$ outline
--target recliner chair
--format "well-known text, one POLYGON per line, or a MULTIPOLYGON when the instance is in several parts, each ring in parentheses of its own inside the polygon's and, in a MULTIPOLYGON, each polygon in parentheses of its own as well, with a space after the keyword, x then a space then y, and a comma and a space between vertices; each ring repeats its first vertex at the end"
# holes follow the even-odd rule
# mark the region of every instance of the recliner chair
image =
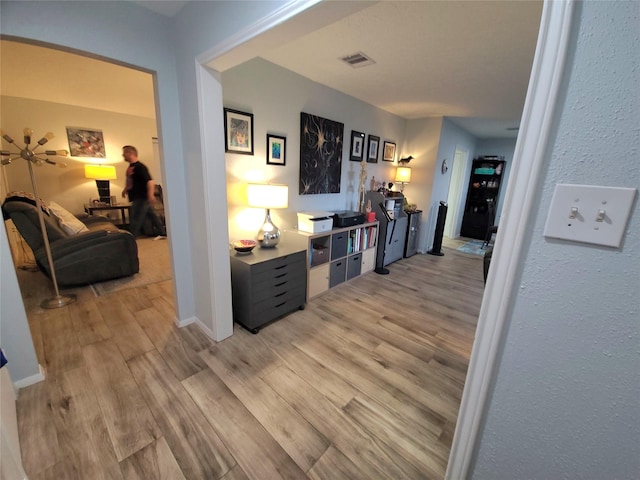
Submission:
MULTIPOLYGON (((105 217, 90 216, 80 219, 90 231, 71 236, 64 232, 59 226, 55 217, 45 214, 45 224, 50 243, 54 265, 59 286, 74 286, 85 285, 132 275, 139 271, 138 248, 134 237, 129 232, 119 229, 105 217)), ((49 277, 50 273, 36 206, 23 200, 9 198, 4 202, 2 209, 4 220, 11 219, 32 250, 39 268, 49 277)))

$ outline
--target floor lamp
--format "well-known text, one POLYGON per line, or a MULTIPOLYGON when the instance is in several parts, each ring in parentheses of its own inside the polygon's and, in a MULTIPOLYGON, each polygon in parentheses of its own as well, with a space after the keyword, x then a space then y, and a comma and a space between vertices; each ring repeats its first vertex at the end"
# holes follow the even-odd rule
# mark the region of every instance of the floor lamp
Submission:
POLYGON ((48 133, 36 143, 32 150, 30 147, 32 130, 26 127, 24 130, 24 139, 25 147, 20 149, 9 135, 3 133, 2 138, 8 143, 15 146, 19 151, 13 153, 9 151, 5 150, 0 151, 0 155, 7 158, 2 158, 1 163, 3 166, 11 164, 15 160, 22 159, 27 161, 37 210, 46 253, 52 281, 54 286, 55 296, 41 302, 40 306, 47 309, 51 309, 63 307, 76 301, 76 295, 61 295, 59 291, 51 250, 44 217, 40 203, 36 180, 33 168, 33 164, 41 165, 46 164, 53 165, 57 165, 62 168, 66 167, 66 163, 60 163, 45 157, 38 157, 43 153, 47 156, 68 156, 67 150, 46 150, 43 152, 35 153, 36 150, 45 144, 55 136, 51 132, 48 133))

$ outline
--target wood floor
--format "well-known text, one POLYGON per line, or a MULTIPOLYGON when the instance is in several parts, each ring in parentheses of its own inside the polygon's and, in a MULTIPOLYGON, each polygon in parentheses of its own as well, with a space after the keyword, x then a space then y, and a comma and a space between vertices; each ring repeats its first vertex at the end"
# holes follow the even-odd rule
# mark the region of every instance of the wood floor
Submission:
POLYGON ((445 257, 418 255, 391 265, 388 277, 369 273, 310 302, 305 310, 297 312, 263 329, 257 336, 236 327, 234 336, 216 345, 194 325, 177 330, 173 323, 173 298, 169 282, 119 292, 106 297, 83 295, 75 305, 53 311, 30 309, 29 319, 39 359, 46 372, 46 380, 20 391, 18 402, 19 428, 24 466, 31 479, 208 479, 438 479, 444 476, 481 300, 483 285, 481 259, 446 250, 445 257))

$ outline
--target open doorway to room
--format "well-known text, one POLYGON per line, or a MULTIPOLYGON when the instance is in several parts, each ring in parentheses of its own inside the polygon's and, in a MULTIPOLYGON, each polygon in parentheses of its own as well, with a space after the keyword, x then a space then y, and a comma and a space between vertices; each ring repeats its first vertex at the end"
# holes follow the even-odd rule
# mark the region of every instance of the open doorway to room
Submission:
MULTIPOLYGON (((45 217, 58 284, 62 294, 75 294, 79 301, 64 308, 43 310, 42 301, 53 296, 53 287, 33 195, 33 189, 27 162, 19 158, 2 166, 1 199, 13 259, 39 362, 47 372, 59 372, 78 365, 81 346, 108 338, 122 336, 122 348, 127 352, 151 343, 143 326, 133 323, 141 310, 151 309, 144 318, 175 320, 170 244, 167 240, 165 210, 166 193, 155 101, 153 74, 75 53, 2 38, 0 103, 2 108, 3 149, 13 153, 23 147, 23 128, 33 129, 32 146, 49 131, 54 135, 35 152, 68 150, 69 156, 50 156, 58 165, 40 164, 34 170, 39 196, 46 206, 45 217), (127 194, 130 165, 123 160, 124 145, 135 146, 139 165, 144 165, 154 183, 148 184, 150 212, 145 218, 136 237, 131 234, 132 196, 127 194), (38 75, 15 75, 26 59, 39 67, 38 75)), ((148 328, 156 328, 150 320, 148 328)))
POLYGON ((448 205, 448 213, 445 224, 444 235, 451 239, 457 238, 460 233, 460 213, 463 205, 464 197, 465 174, 467 167, 469 152, 458 147, 456 147, 453 160, 452 170, 447 201, 448 205))

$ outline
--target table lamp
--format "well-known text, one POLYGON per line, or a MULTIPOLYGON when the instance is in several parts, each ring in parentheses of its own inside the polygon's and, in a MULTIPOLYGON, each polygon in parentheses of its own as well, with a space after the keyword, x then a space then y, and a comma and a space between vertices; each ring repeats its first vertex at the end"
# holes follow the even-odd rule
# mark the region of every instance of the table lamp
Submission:
POLYGON ((280 231, 273 223, 270 216, 270 208, 288 208, 288 186, 284 185, 262 184, 248 184, 248 203, 249 207, 260 208, 266 208, 266 213, 264 223, 258 233, 257 240, 263 248, 271 248, 276 246, 280 240, 280 231))
POLYGON ((89 179, 95 179, 100 199, 100 202, 110 204, 110 179, 117 179, 115 166, 111 165, 85 165, 85 177, 89 179))
POLYGON ((396 170, 395 183, 401 184, 401 193, 404 189, 404 185, 410 183, 411 179, 411 167, 403 166, 398 166, 396 170))

